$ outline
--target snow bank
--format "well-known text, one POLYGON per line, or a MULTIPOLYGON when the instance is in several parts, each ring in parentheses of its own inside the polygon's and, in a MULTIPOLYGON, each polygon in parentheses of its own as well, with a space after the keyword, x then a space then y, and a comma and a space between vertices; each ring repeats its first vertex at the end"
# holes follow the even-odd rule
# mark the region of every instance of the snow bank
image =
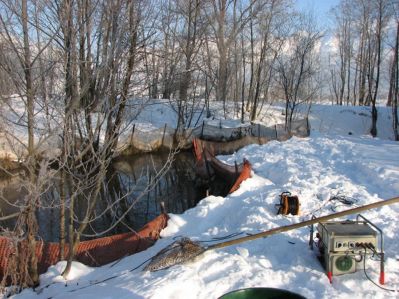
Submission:
MULTIPOLYGON (((7 101, 2 102, 0 109, 0 158, 6 157, 15 161, 19 160, 26 155, 28 144, 27 113, 25 100, 17 95, 11 95, 7 101)), ((59 137, 62 131, 62 121, 60 117, 61 113, 57 110, 56 103, 52 103, 56 106, 48 105, 45 110, 42 103, 39 101, 35 103, 34 131, 35 145, 38 155, 44 156, 50 158, 54 157, 60 154, 60 142, 59 137)))
MULTIPOLYGON (((359 136, 364 135, 369 135, 371 124, 371 107, 357 106, 358 107, 346 106, 314 105, 312 105, 309 116, 312 128, 315 131, 331 134, 332 133, 342 135, 355 135, 359 136)), ((378 112, 377 127, 377 134, 379 138, 383 139, 394 140, 392 125, 392 112, 391 107, 381 107, 377 107, 378 112)))
MULTIPOLYGON (((369 107, 342 107, 323 105, 313 105, 309 114, 312 131, 309 138, 293 138, 284 142, 273 141, 265 145, 249 145, 233 155, 218 157, 224 161, 233 164, 235 160, 240 161, 245 157, 252 163, 254 174, 252 178, 244 181, 238 190, 225 198, 211 196, 204 199, 197 206, 180 215, 172 215, 168 226, 162 233, 162 239, 146 251, 125 258, 117 263, 91 269, 75 262, 70 279, 66 283, 60 276, 64 263, 58 264, 41 277, 42 285, 36 291, 26 290, 14 298, 214 298, 233 290, 248 287, 276 287, 299 293, 308 298, 399 298, 399 293, 387 292, 378 288, 366 279, 363 272, 334 277, 333 284, 329 283, 322 267, 316 258, 317 252, 308 248, 309 228, 303 228, 246 243, 207 252, 191 263, 152 273, 134 269, 180 236, 186 236, 196 240, 209 240, 235 233, 257 233, 274 227, 295 223, 309 218, 313 215, 320 216, 349 208, 329 200, 332 195, 340 194, 355 198, 358 206, 399 195, 399 143, 391 141, 390 109, 379 106, 378 139, 367 136, 371 121, 369 107), (299 196, 301 204, 301 217, 276 215, 275 205, 279 200, 279 193, 289 191, 299 196)), ((369 211, 363 214, 381 228, 385 234, 386 272, 386 287, 399 289, 399 222, 399 205, 369 211)), ((151 106, 138 116, 136 123, 148 129, 161 128, 166 124, 175 125, 175 114, 167 103, 151 106)), ((267 126, 284 121, 281 106, 270 106, 259 119, 267 126)), ((367 259, 368 272, 373 281, 378 281, 378 262, 367 259)), ((223 111, 214 106, 215 117, 223 111)))
MULTIPOLYGON (((128 153, 128 145, 132 144, 133 149, 137 149, 145 152, 155 150, 161 147, 170 148, 173 144, 173 139, 177 122, 177 108, 168 100, 145 100, 133 99, 128 102, 126 120, 122 127, 119 140, 118 151, 128 153)), ((309 120, 313 131, 318 132, 360 136, 369 134, 371 123, 371 107, 336 106, 313 104, 309 112, 309 120)), ((9 105, 5 104, 0 107, 0 157, 8 157, 15 161, 26 155, 28 141, 27 126, 27 114, 24 100, 17 96, 10 96, 9 105)), ((39 154, 50 158, 59 154, 60 142, 62 127, 62 112, 58 111, 59 107, 49 107, 47 112, 39 101, 35 106, 35 143, 39 154)), ((185 126, 192 128, 199 126, 203 123, 224 129, 229 137, 229 130, 240 132, 250 129, 248 126, 249 114, 246 114, 247 125, 241 125, 240 120, 241 116, 232 102, 227 103, 227 115, 229 119, 224 119, 225 114, 221 102, 212 103, 210 118, 206 118, 206 114, 203 101, 198 101, 190 107, 185 126)), ((285 123, 284 105, 276 103, 269 106, 265 106, 256 121, 267 127, 285 123)), ((391 108, 379 106, 378 111, 377 133, 379 138, 393 140, 391 108)), ((303 105, 298 107, 299 113, 295 115, 296 119, 304 119, 308 112, 308 106, 303 105)), ((216 130, 212 130, 208 133, 221 134, 216 130)), ((100 116, 93 112, 93 120, 100 116)), ((187 138, 188 140, 190 136, 189 130, 187 138)))
MULTIPOLYGON (((146 251, 126 258, 115 265, 109 265, 77 273, 75 278, 67 283, 60 283, 59 273, 51 270, 45 275, 45 282, 55 282, 37 295, 31 290, 26 290, 16 298, 137 298, 215 298, 232 290, 248 287, 273 287, 286 289, 303 295, 308 298, 398 298, 399 293, 386 292, 378 288, 365 278, 363 271, 341 276, 335 276, 331 285, 316 257, 317 252, 308 248, 309 228, 303 228, 246 243, 207 252, 191 263, 173 266, 169 269, 151 273, 139 270, 130 271, 180 236, 186 236, 196 240, 208 240, 238 232, 256 233, 278 226, 292 224, 308 218, 313 214, 319 216, 349 208, 327 199, 338 193, 357 199, 356 205, 362 205, 399 195, 399 143, 364 136, 340 136, 314 132, 311 137, 302 139, 294 138, 284 142, 273 141, 265 145, 249 145, 233 155, 218 157, 227 162, 240 161, 245 157, 251 161, 254 171, 253 177, 242 183, 241 188, 225 198, 210 196, 201 201, 198 206, 180 215, 172 215, 168 226, 162 233, 162 239, 146 251), (289 191, 298 195, 301 203, 302 216, 288 216, 277 215, 275 206, 282 191, 289 191)), ((398 205, 365 212, 365 216, 382 228, 385 235, 386 269, 386 287, 399 289, 398 219, 399 209, 398 205)), ((378 281, 378 262, 367 259, 368 274, 374 281, 378 281)))

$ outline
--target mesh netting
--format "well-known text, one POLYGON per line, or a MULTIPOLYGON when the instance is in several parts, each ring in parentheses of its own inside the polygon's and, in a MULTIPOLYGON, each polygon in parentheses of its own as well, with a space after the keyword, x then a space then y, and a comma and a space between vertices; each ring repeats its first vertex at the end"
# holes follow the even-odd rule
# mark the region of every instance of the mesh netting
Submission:
POLYGON ((214 141, 228 141, 235 140, 240 138, 251 134, 251 125, 247 124, 241 125, 238 127, 226 127, 221 121, 219 122, 212 121, 214 122, 207 123, 203 122, 203 124, 193 129, 193 135, 196 137, 200 137, 203 139, 214 141))
POLYGON ((172 128, 167 127, 165 128, 161 128, 157 130, 145 131, 136 130, 131 136, 130 145, 135 148, 139 149, 143 151, 151 151, 156 150, 162 147, 171 148, 173 147, 173 136, 175 132, 172 128))
POLYGON ((286 140, 293 136, 304 137, 310 136, 309 135, 310 130, 309 126, 308 121, 307 119, 304 119, 300 120, 296 120, 291 122, 291 128, 289 131, 286 127, 285 124, 279 124, 275 126, 276 134, 275 132, 276 139, 281 141, 286 140))
POLYGON ((166 247, 159 252, 152 258, 150 262, 144 269, 146 271, 156 271, 168 268, 174 265, 184 263, 196 257, 204 252, 205 248, 203 247, 197 242, 192 241, 188 238, 182 238, 166 247))
POLYGON ((296 120, 291 123, 291 130, 287 130, 286 126, 282 124, 267 127, 260 124, 231 124, 231 121, 214 121, 204 122, 198 127, 186 129, 182 132, 177 133, 175 128, 170 127, 165 124, 164 128, 152 129, 142 129, 133 125, 121 141, 120 151, 126 154, 140 152, 150 152, 162 149, 173 149, 176 145, 177 140, 181 148, 190 148, 194 138, 199 138, 210 141, 221 142, 237 142, 246 145, 252 143, 265 143, 271 140, 287 140, 292 136, 305 137, 309 135, 309 127, 307 119, 301 120, 296 120), (253 139, 258 137, 258 140, 253 139))

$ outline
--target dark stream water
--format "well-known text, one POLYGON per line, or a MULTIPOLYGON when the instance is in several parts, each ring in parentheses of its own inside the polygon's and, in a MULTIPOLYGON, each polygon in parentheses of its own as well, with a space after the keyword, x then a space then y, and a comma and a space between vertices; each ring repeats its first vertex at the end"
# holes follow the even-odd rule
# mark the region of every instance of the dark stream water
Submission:
MULTIPOLYGON (((96 212, 99 216, 109 204, 117 202, 114 206, 113 211, 105 213, 95 221, 91 223, 85 233, 90 234, 102 231, 112 225, 119 216, 127 212, 122 222, 109 232, 101 236, 141 229, 140 228, 161 213, 160 203, 164 202, 167 212, 179 214, 190 208, 194 207, 206 194, 206 187, 198 185, 198 180, 195 174, 195 162, 191 152, 182 152, 177 155, 170 169, 151 190, 143 195, 143 191, 148 183, 165 163, 168 158, 168 154, 143 154, 119 158, 113 163, 96 208, 96 212)), ((51 208, 39 209, 37 213, 40 237, 47 241, 59 241, 59 208, 53 207, 51 208)), ((43 199, 50 207, 60 197, 56 182, 53 188, 46 193, 43 199)), ((17 192, 15 188, 4 189, 4 196, 11 202, 15 202, 21 195, 21 191, 17 192)), ((7 214, 14 209, 3 201, 0 205, 3 214, 7 214)), ((75 213, 80 216, 85 210, 84 201, 77 206, 75 213)), ((12 221, 2 223, 0 225, 12 228, 12 221)))

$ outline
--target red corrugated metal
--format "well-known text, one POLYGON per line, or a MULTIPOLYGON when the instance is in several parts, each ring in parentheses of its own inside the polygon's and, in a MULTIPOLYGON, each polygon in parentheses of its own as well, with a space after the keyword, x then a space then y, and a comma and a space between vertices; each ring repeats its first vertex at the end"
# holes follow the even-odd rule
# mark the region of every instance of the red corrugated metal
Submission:
MULTIPOLYGON (((89 266, 100 266, 117 260, 125 256, 139 252, 146 249, 155 243, 162 229, 166 227, 168 218, 167 214, 163 213, 147 224, 140 230, 136 233, 127 233, 80 242, 78 246, 75 260, 89 266)), ((58 243, 49 243, 37 242, 36 253, 38 260, 38 270, 40 274, 46 272, 49 266, 56 264, 59 260, 60 247, 58 243)), ((12 245, 9 239, 5 237, 0 237, 0 280, 3 278, 4 272, 7 266, 8 258, 13 251, 12 245)), ((67 245, 65 248, 65 256, 69 255, 67 245)))

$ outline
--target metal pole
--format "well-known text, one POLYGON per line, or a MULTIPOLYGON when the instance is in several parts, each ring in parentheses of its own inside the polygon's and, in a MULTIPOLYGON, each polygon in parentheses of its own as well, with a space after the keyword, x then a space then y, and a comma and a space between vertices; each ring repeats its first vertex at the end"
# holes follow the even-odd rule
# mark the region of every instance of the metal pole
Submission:
POLYGON ((393 198, 373 203, 359 207, 336 213, 320 217, 297 223, 285 226, 277 227, 270 230, 240 238, 208 246, 205 250, 221 248, 253 240, 264 237, 267 237, 279 233, 284 232, 322 222, 336 218, 353 214, 379 207, 392 204, 399 202, 399 197, 395 197, 393 198))

